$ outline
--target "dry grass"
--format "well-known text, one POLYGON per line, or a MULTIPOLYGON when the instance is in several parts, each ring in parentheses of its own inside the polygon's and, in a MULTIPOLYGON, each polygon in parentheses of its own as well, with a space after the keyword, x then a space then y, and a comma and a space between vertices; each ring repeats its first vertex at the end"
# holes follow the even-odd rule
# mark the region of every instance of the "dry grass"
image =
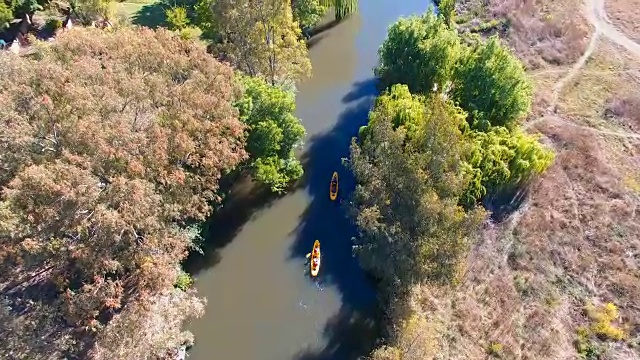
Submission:
MULTIPOLYGON (((534 5, 526 1, 519 8, 508 1, 496 8, 497 0, 489 0, 482 13, 466 2, 463 8, 486 20, 496 15, 511 19, 513 25, 504 35, 521 58, 528 64, 537 89, 534 112, 528 125, 529 131, 542 133, 544 141, 556 149, 556 163, 532 186, 527 204, 503 224, 487 224, 480 241, 469 255, 466 273, 460 285, 452 289, 432 288, 417 289, 421 302, 412 301, 411 311, 415 316, 429 320, 424 334, 433 334, 429 329, 438 328, 436 338, 428 337, 439 355, 424 357, 405 356, 404 359, 432 358, 441 359, 578 359, 640 359, 640 221, 636 213, 640 203, 640 62, 604 38, 599 39, 591 56, 559 92, 555 114, 546 110, 552 99, 550 89, 566 75, 585 49, 592 30, 578 14, 583 8, 580 1, 543 0, 534 5), (590 331, 595 325, 584 309, 589 304, 610 303, 617 305, 621 315, 610 325, 626 334, 622 340, 599 338, 590 331), (547 29, 538 26, 550 22, 554 25, 547 29)), ((628 23, 640 24, 637 14, 629 11, 628 23)), ((624 2, 607 0, 611 8, 624 2)))
POLYGON ((629 37, 638 42, 640 41, 640 0, 606 0, 606 9, 609 18, 615 26, 619 28, 629 37))
POLYGON ((460 15, 460 20, 467 22, 461 27, 468 31, 472 29, 482 28, 482 24, 493 23, 506 24, 507 32, 503 34, 509 41, 514 50, 518 52, 528 69, 536 69, 550 65, 566 65, 575 62, 583 52, 587 45, 590 28, 581 14, 575 11, 581 4, 580 0, 567 0, 563 1, 545 0, 540 1, 530 0, 462 0, 457 4, 460 15))
POLYGON ((625 126, 634 131, 640 133, 640 97, 637 93, 633 95, 623 95, 620 97, 613 97, 608 101, 605 115, 609 120, 618 121, 620 125, 625 126))
POLYGON ((620 325, 627 329, 628 342, 594 342, 609 358, 639 359, 638 352, 629 352, 627 346, 637 339, 640 315, 640 228, 635 212, 640 203, 640 193, 626 185, 625 180, 633 169, 639 168, 640 144, 636 139, 613 138, 572 126, 560 120, 549 120, 535 126, 550 139, 557 149, 556 163, 532 189, 528 206, 519 218, 509 223, 487 229, 483 239, 470 256, 467 274, 463 282, 438 308, 452 308, 447 328, 455 332, 446 342, 452 359, 480 359, 491 342, 502 344, 505 359, 575 359, 577 355, 576 343, 578 327, 589 325, 582 309, 588 303, 612 302, 620 307, 622 317, 620 325))
POLYGON ((562 89, 558 103, 558 109, 565 117, 586 122, 598 121, 600 125, 606 125, 603 118, 605 107, 616 98, 632 98, 640 81, 640 63, 628 54, 618 47, 605 41, 600 41, 596 49, 585 65, 569 83, 562 89))

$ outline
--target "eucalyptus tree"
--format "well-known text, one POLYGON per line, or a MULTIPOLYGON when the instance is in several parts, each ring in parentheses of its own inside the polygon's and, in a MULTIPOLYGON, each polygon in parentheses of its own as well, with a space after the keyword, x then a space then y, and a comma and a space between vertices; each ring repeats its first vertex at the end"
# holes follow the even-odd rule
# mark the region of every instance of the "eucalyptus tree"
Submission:
POLYGON ((193 294, 173 287, 180 273, 179 264, 193 246, 193 238, 177 226, 187 220, 205 220, 221 197, 218 180, 248 158, 245 149, 245 127, 234 104, 241 96, 232 68, 213 59, 195 42, 184 41, 167 30, 154 31, 146 28, 123 28, 108 32, 91 28, 80 28, 58 36, 55 43, 36 47, 35 58, 5 56, 0 78, 0 188, 0 293, 8 294, 6 285, 13 282, 11 299, 0 295, 0 358, 43 359, 86 357, 75 352, 91 351, 94 359, 135 359, 160 356, 185 340, 181 325, 186 316, 202 313, 202 302, 193 294), (46 292, 29 293, 20 283, 46 292))
POLYGON ((311 75, 311 65, 306 44, 302 38, 301 29, 293 18, 290 0, 277 1, 269 0, 217 0, 210 4, 211 17, 209 21, 215 28, 220 37, 219 41, 210 48, 215 55, 229 62, 235 67, 250 76, 261 76, 273 85, 299 80, 311 75))

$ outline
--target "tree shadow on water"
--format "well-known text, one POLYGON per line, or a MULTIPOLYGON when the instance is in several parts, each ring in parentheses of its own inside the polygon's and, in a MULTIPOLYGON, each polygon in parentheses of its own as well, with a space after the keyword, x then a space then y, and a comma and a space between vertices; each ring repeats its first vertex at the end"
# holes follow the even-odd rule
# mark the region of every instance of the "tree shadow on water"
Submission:
POLYGON ((339 314, 327 325, 324 335, 328 345, 322 350, 308 350, 298 356, 300 360, 323 359, 355 359, 354 351, 364 356, 370 349, 368 345, 366 350, 358 350, 351 338, 359 339, 358 328, 365 327, 374 328, 376 323, 373 319, 377 302, 374 284, 360 267, 357 260, 352 254, 352 237, 357 235, 356 226, 346 217, 341 201, 347 201, 355 186, 355 179, 349 170, 342 165, 342 158, 348 158, 351 139, 357 136, 359 128, 367 123, 368 114, 376 92, 376 82, 372 80, 354 83, 353 93, 360 96, 353 96, 354 101, 340 116, 335 127, 328 132, 312 137, 301 159, 306 173, 297 186, 306 188, 312 199, 308 207, 301 216, 300 224, 294 231, 295 240, 290 249, 290 258, 303 258, 310 252, 314 240, 320 240, 322 251, 322 266, 319 277, 324 286, 335 287, 341 295, 343 307, 339 314), (338 171, 340 177, 338 198, 335 202, 329 199, 329 185, 333 171, 338 171))
POLYGON ((336 19, 332 17, 330 18, 320 22, 319 24, 307 30, 305 30, 305 32, 308 36, 312 38, 333 28, 340 24, 343 20, 336 20, 336 19))
POLYGON ((361 81, 357 81, 353 86, 352 90, 343 96, 342 101, 343 103, 348 104, 371 96, 377 92, 378 81, 375 77, 361 81))
POLYGON ((347 360, 356 359, 369 353, 376 343, 379 332, 379 322, 374 319, 370 314, 359 312, 347 306, 343 306, 338 313, 331 318, 326 324, 323 330, 324 337, 328 339, 328 343, 324 348, 320 350, 308 348, 301 351, 294 358, 297 360, 347 360))
POLYGON ((192 275, 196 275, 202 271, 213 267, 219 263, 221 259, 220 250, 229 244, 242 229, 245 224, 251 220, 256 213, 269 207, 279 196, 271 192, 269 188, 254 183, 246 177, 234 184, 230 193, 224 201, 224 206, 217 211, 203 224, 201 234, 204 240, 201 245, 202 253, 193 252, 183 261, 183 268, 192 275))
POLYGON ((310 49, 317 45, 323 39, 328 35, 322 34, 320 34, 313 37, 312 37, 306 41, 307 48, 310 49))

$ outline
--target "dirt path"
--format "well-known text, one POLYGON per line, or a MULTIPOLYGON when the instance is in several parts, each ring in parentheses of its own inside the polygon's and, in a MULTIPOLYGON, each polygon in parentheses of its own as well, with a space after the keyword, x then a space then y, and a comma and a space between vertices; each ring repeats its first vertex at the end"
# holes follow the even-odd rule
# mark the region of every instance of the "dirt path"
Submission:
POLYGON ((587 20, 596 28, 596 32, 601 31, 602 35, 626 49, 634 55, 640 58, 640 44, 635 42, 613 26, 608 17, 605 8, 605 0, 585 0, 587 20))
POLYGON ((585 0, 585 14, 588 20, 595 29, 587 48, 581 57, 572 67, 569 72, 554 85, 553 90, 553 96, 549 110, 554 109, 561 91, 564 87, 582 68, 595 49, 599 38, 603 36, 623 47, 634 55, 640 58, 640 45, 615 28, 611 23, 605 10, 605 0, 585 0))
POLYGON ((557 102, 562 90, 570 80, 578 74, 594 51, 601 36, 605 37, 624 48, 640 59, 640 45, 615 28, 611 23, 605 10, 605 0, 585 0, 585 14, 588 20, 595 29, 591 37, 589 44, 587 48, 578 61, 574 64, 566 75, 557 81, 553 87, 553 96, 550 106, 547 108, 548 114, 530 122, 524 125, 524 129, 528 129, 536 124, 546 120, 560 121, 569 125, 604 135, 615 136, 629 138, 640 139, 640 135, 633 133, 601 130, 590 127, 579 125, 555 115, 557 102))
POLYGON ((588 47, 580 58, 572 67, 569 72, 556 83, 553 88, 553 95, 550 107, 550 109, 554 109, 556 105, 561 91, 568 82, 574 77, 575 77, 582 68, 595 49, 600 35, 600 31, 597 26, 594 32, 591 37, 588 47))
POLYGON ((534 120, 524 124, 523 129, 529 129, 535 125, 544 121, 556 121, 577 128, 602 135, 618 137, 622 138, 635 139, 640 139, 640 134, 636 134, 631 132, 618 132, 598 129, 588 126, 579 125, 571 121, 566 120, 559 116, 553 115, 546 115, 534 120))

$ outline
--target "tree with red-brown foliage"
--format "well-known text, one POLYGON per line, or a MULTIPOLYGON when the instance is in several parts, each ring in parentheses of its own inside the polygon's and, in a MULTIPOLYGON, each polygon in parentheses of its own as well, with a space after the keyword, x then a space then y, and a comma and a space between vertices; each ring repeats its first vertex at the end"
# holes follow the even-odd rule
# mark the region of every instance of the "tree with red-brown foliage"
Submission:
POLYGON ((240 96, 231 68, 216 61, 195 43, 182 41, 166 30, 120 29, 111 33, 95 29, 75 29, 59 36, 55 44, 42 46, 32 58, 0 56, 0 250, 0 358, 48 359, 71 354, 100 359, 122 359, 159 356, 186 339, 180 328, 184 318, 202 312, 202 300, 173 286, 181 262, 192 245, 192 238, 178 226, 186 220, 201 220, 210 214, 212 204, 220 200, 218 180, 248 157, 244 149, 245 129, 233 104, 240 96))

